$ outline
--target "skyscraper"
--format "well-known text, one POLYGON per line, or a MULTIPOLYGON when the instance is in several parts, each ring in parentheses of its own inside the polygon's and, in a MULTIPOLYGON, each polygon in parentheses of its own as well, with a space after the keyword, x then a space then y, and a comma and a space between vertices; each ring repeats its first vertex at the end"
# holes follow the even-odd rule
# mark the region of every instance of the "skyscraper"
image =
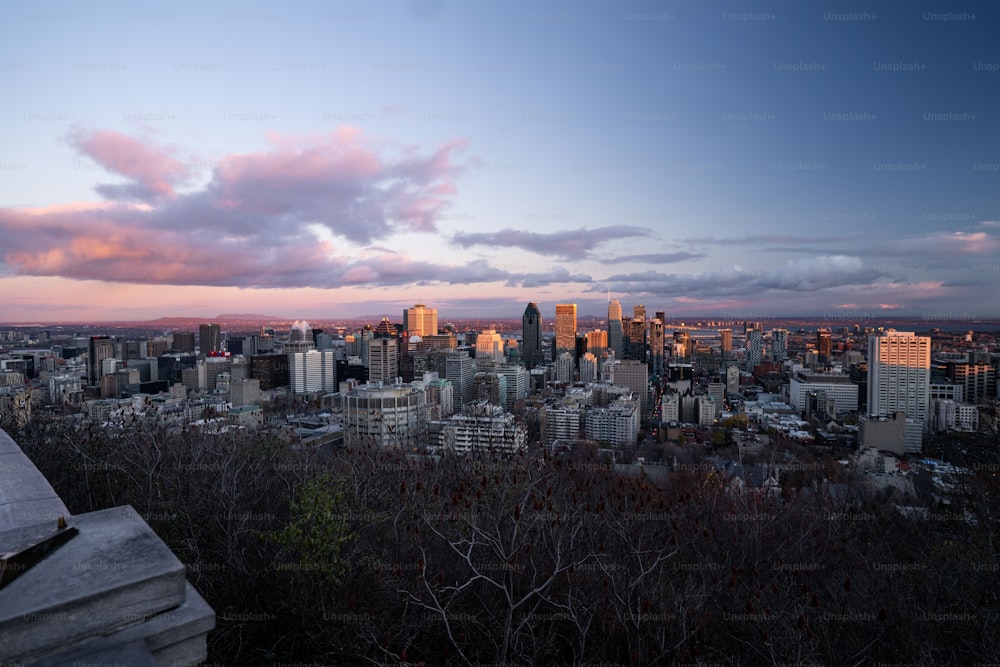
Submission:
POLYGON ((642 416, 644 417, 647 409, 649 389, 648 376, 648 370, 646 365, 635 360, 625 360, 615 365, 613 382, 616 385, 630 389, 639 402, 642 416))
POLYGON ((661 320, 654 318, 650 323, 650 369, 653 374, 658 375, 662 374, 664 366, 664 326, 661 320))
POLYGON ((904 411, 908 417, 924 421, 928 410, 930 374, 930 337, 917 336, 912 332, 898 332, 890 329, 882 334, 869 337, 868 380, 868 414, 886 417, 896 411, 904 411))
POLYGON ((448 352, 446 363, 446 378, 451 382, 454 389, 454 403, 457 408, 473 400, 474 361, 465 350, 448 352))
POLYGON ((178 352, 193 353, 195 350, 195 336, 193 332, 174 332, 172 335, 172 348, 178 352))
POLYGON ((623 348, 622 310, 619 300, 610 300, 608 310, 608 345, 609 349, 613 350, 616 358, 623 359, 623 348))
POLYGON ((831 353, 832 349, 831 338, 831 332, 827 329, 822 329, 817 331, 817 350, 819 363, 823 365, 829 365, 831 360, 831 353))
POLYGON ((587 347, 587 351, 599 358, 605 355, 608 347, 608 333, 603 330, 597 329, 586 333, 587 347))
POLYGON ((403 322, 404 330, 408 331, 410 335, 418 335, 422 337, 430 335, 437 335, 438 331, 438 311, 434 308, 429 308, 423 304, 415 304, 412 308, 404 309, 403 314, 403 322))
POLYGON ((772 338, 772 342, 771 349, 773 361, 780 362, 787 357, 788 330, 777 328, 771 330, 772 338))
POLYGON ((761 364, 763 352, 763 340, 762 331, 758 328, 747 328, 746 333, 746 357, 745 361, 747 370, 752 372, 755 367, 761 364))
POLYGON ((308 351, 288 354, 290 387, 293 393, 308 393, 337 390, 336 373, 336 356, 334 351, 330 350, 323 351, 312 350, 308 351))
POLYGON ((522 350, 521 357, 528 369, 542 363, 542 316, 536 303, 530 302, 525 309, 522 319, 522 350))
POLYGON ((731 355, 732 351, 732 330, 728 328, 719 330, 721 341, 721 354, 724 359, 728 359, 731 355))
POLYGON ((204 323, 199 326, 199 345, 200 353, 204 355, 221 350, 221 329, 219 325, 214 323, 204 323))
POLYGON ((495 364, 501 364, 505 362, 504 351, 504 345, 502 336, 493 329, 480 332, 477 338, 475 347, 477 364, 483 366, 487 364, 491 361, 495 364))
POLYGON ((114 358, 114 342, 109 336, 93 336, 89 338, 88 351, 88 379, 91 384, 97 384, 102 374, 103 360, 114 358))
POLYGON ((555 346, 557 354, 567 350, 572 354, 575 350, 577 321, 577 308, 576 304, 556 304, 556 329, 555 346))
POLYGON ((369 353, 369 382, 373 383, 380 382, 386 384, 394 383, 398 373, 398 342, 395 337, 377 336, 370 342, 369 353))

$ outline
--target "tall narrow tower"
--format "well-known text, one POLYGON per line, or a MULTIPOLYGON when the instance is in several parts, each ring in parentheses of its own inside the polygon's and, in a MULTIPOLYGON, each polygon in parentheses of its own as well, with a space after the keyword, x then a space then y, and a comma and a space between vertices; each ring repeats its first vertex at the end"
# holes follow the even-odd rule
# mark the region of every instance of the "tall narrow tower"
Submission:
POLYGON ((522 319, 522 360, 529 369, 542 363, 542 317, 536 302, 530 302, 525 309, 522 319))
POLYGON ((556 334, 555 345, 557 354, 564 351, 575 353, 576 341, 577 317, 577 308, 576 304, 556 304, 556 334))
POLYGON ((623 347, 622 310, 619 300, 610 300, 608 310, 608 347, 614 351, 614 355, 616 359, 620 359, 624 358, 623 347))

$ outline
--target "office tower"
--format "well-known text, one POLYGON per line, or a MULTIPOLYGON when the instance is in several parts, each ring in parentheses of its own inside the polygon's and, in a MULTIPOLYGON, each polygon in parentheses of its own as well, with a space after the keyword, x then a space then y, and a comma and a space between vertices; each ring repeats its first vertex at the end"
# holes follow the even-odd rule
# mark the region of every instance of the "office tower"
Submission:
POLYGON ((633 306, 633 321, 640 321, 645 322, 646 317, 646 313, 645 306, 641 304, 633 306))
POLYGON ((474 390, 473 392, 474 398, 473 404, 477 401, 485 401, 494 405, 503 407, 505 403, 507 390, 506 385, 506 378, 504 375, 492 372, 481 372, 475 374, 473 382, 474 390))
POLYGON ((107 336, 93 336, 89 338, 88 351, 88 380, 90 384, 96 385, 99 381, 103 373, 102 370, 104 364, 104 360, 114 358, 114 344, 112 339, 107 336))
POLYGON ((988 363, 978 363, 949 361, 946 365, 946 375, 954 383, 964 388, 963 397, 965 402, 975 405, 986 401, 996 395, 996 367, 988 363))
POLYGON ((556 304, 556 325, 555 348, 557 354, 566 351, 572 354, 575 350, 577 308, 576 304, 556 304))
POLYGON ((289 333, 289 342, 312 342, 313 340, 310 326, 307 321, 295 321, 291 327, 289 333))
POLYGON ((641 414, 645 416, 648 404, 648 369, 646 365, 636 360, 624 360, 614 366, 613 384, 630 389, 639 401, 641 414))
POLYGON ((723 359, 727 359, 731 357, 732 349, 732 330, 728 328, 719 330, 721 341, 721 354, 723 359))
POLYGON ((596 382, 598 378, 598 358, 592 353, 587 351, 581 358, 579 363, 580 373, 580 382, 585 383, 589 383, 596 382))
POLYGON ((199 326, 199 349, 201 354, 206 355, 212 352, 216 352, 221 351, 221 329, 219 325, 214 323, 204 323, 199 326))
POLYGON ((403 314, 403 327, 411 336, 416 335, 422 336, 434 335, 438 335, 438 311, 434 308, 429 308, 423 304, 416 304, 412 308, 404 309, 403 314))
POLYGON ((776 329, 771 330, 772 340, 771 350, 773 361, 781 363, 787 356, 788 329, 776 329))
POLYGON ((384 316, 372 333, 374 337, 397 337, 397 331, 394 325, 390 321, 387 316, 384 316))
POLYGON ((673 338, 674 338, 673 351, 673 356, 677 359, 685 359, 688 357, 690 336, 689 332, 685 330, 674 331, 673 338))
POLYGON ((521 358, 525 365, 530 369, 542 362, 542 317, 536 302, 530 302, 526 307, 522 317, 522 343, 521 358))
POLYGON ((390 384, 395 382, 398 375, 398 342, 395 337, 377 336, 370 342, 369 351, 369 382, 390 384))
POLYGON ((748 328, 746 331, 746 357, 745 362, 747 370, 752 372, 754 368, 762 363, 763 355, 763 338, 761 329, 748 328))
POLYGON ((610 300, 608 310, 608 348, 614 351, 614 356, 619 359, 624 357, 623 343, 622 312, 621 306, 618 300, 610 300))
POLYGON ((922 421, 926 418, 928 406, 930 377, 930 337, 917 336, 912 332, 898 332, 891 330, 869 338, 868 379, 868 414, 875 416, 887 416, 897 411, 904 411, 908 417, 922 421))
POLYGON ((172 336, 172 348, 178 352, 193 353, 195 350, 195 334, 192 332, 174 332, 172 336))
POLYGON ((505 362, 504 353, 504 346, 502 336, 492 329, 479 333, 475 344, 476 356, 476 364, 482 366, 490 363, 497 364, 501 364, 505 362))
POLYGON ((506 395, 504 401, 504 406, 507 411, 513 411, 515 402, 522 400, 526 398, 529 381, 529 375, 527 370, 522 366, 518 364, 508 364, 496 368, 495 371, 505 377, 506 385, 506 395))
POLYGON ((664 326, 661 320, 654 318, 650 323, 649 333, 650 341, 650 367, 651 373, 658 376, 663 373, 664 363, 664 326))
POLYGON ((311 350, 307 351, 288 354, 290 387, 293 393, 309 393, 325 391, 332 392, 337 391, 336 358, 335 352, 331 350, 311 350))
POLYGON ((606 355, 608 347, 608 332, 598 329, 586 333, 586 351, 590 352, 596 357, 600 358, 606 355))
POLYGON ((471 401, 473 396, 474 361, 465 350, 458 350, 447 353, 445 378, 452 382, 454 389, 454 402, 456 409, 471 401))
POLYGON ((636 318, 631 321, 628 328, 627 336, 628 342, 626 346, 626 356, 645 363, 646 359, 647 336, 646 321, 638 317, 644 317, 644 310, 642 306, 635 306, 636 318), (639 309, 643 309, 642 313, 639 309))
POLYGON ((726 390, 729 396, 736 396, 739 392, 739 383, 740 373, 738 368, 734 365, 726 367, 726 390))
POLYGON ((827 329, 822 329, 817 331, 817 342, 818 362, 822 365, 829 365, 831 361, 831 352, 832 348, 831 339, 831 332, 827 329))
POLYGON ((575 369, 573 354, 567 350, 559 353, 555 363, 555 378, 557 382, 564 383, 571 383, 574 381, 575 369))

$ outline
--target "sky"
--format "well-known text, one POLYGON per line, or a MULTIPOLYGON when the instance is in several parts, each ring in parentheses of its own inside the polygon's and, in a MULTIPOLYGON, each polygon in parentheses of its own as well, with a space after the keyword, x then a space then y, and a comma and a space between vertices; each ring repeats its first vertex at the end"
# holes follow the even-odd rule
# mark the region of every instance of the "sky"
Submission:
POLYGON ((914 2, 546 0, 504 2, 399 0, 376 3, 329 0, 321 2, 174 3, 150 8, 125 2, 47 2, 4 6, 0 17, 0 322, 128 320, 241 313, 323 319, 382 313, 398 316, 416 302, 438 308, 441 319, 518 316, 530 300, 552 314, 556 303, 576 302, 581 315, 606 315, 608 297, 677 316, 731 319, 807 316, 852 320, 902 316, 934 321, 1000 318, 1000 9, 996 2, 914 2))

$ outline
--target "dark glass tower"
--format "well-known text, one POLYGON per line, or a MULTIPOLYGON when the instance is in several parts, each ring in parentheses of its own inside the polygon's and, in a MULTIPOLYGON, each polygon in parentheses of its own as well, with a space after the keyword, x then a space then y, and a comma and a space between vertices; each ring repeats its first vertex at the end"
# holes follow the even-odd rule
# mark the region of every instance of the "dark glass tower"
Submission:
POLYGON ((542 316, 536 303, 530 302, 527 306, 522 317, 522 360, 527 368, 532 368, 542 363, 542 316))

